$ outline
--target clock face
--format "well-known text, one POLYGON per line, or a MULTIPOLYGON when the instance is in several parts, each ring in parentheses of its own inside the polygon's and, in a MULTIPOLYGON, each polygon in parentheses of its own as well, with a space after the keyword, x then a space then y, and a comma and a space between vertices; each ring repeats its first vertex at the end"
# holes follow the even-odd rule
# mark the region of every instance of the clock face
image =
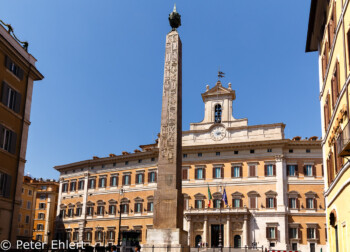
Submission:
POLYGON ((210 135, 213 140, 218 141, 222 140, 225 136, 226 135, 226 131, 224 127, 222 126, 217 126, 213 128, 210 135))

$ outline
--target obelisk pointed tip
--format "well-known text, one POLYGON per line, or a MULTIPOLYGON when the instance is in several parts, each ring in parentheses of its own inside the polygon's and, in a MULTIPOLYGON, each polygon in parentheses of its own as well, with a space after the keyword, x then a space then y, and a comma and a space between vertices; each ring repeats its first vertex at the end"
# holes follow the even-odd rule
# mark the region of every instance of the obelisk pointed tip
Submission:
POLYGON ((173 12, 169 14, 169 20, 170 26, 171 26, 173 31, 175 31, 180 25, 181 27, 181 16, 178 12, 177 14, 176 7, 176 2, 174 5, 173 12))
POLYGON ((176 12, 176 3, 174 3, 173 13, 174 12, 176 12))

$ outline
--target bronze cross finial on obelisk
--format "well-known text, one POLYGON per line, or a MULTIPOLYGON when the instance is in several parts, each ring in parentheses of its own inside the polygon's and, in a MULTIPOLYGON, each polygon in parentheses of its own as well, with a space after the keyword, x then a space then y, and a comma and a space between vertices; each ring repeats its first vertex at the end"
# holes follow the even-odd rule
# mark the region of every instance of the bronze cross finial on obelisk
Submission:
POLYGON ((187 233, 183 231, 183 202, 181 172, 182 168, 182 44, 177 29, 181 24, 181 18, 180 14, 176 12, 176 6, 173 11, 169 16, 169 22, 172 28, 166 37, 166 43, 162 102, 161 125, 159 144, 158 173, 157 189, 154 195, 154 204, 153 229, 147 230, 147 246, 155 246, 155 251, 164 251, 166 247, 170 246, 172 251, 180 251, 180 248, 187 245, 187 233))

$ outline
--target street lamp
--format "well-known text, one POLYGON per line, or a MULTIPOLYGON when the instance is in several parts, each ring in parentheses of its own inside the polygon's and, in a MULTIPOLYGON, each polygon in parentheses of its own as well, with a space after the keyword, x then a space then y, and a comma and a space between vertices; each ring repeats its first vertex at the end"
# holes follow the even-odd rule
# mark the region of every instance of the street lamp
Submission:
MULTIPOLYGON (((121 206, 121 200, 119 200, 119 224, 118 239, 118 247, 122 246, 120 244, 120 240, 121 236, 120 238, 121 226, 121 215, 122 211, 121 206)), ((119 192, 121 198, 122 195, 123 197, 124 192, 123 188, 122 190, 121 188, 119 192)))

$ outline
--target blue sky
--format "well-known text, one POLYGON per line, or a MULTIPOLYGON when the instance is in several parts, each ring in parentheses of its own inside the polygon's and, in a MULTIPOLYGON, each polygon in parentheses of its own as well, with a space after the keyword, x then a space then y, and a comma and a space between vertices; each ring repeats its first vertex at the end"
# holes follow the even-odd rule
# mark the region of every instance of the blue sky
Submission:
MULTIPOLYGON (((155 0, 149 1, 84 0, 38 1, 1 0, 0 18, 13 26, 16 34, 21 39, 29 41, 29 51, 38 59, 37 67, 46 78, 35 84, 28 143, 26 171, 35 177, 58 178, 58 173, 52 166, 89 159, 94 155, 104 157, 111 153, 119 154, 123 151, 132 151, 142 144, 154 143, 160 128, 161 100, 165 43, 165 37, 170 29, 167 18, 173 7, 174 1, 155 0)), ((177 0, 177 10, 182 16, 182 26, 178 29, 183 43, 183 130, 189 129, 189 122, 200 122, 205 114, 201 94, 208 83, 211 87, 216 83, 218 66, 227 76, 222 80, 224 87, 230 81, 237 97, 233 104, 234 118, 248 118, 249 125, 283 122, 287 125, 285 131, 287 139, 298 135, 303 137, 321 136, 317 53, 305 53, 305 48, 310 1, 253 0, 249 1, 193 1, 177 0)))

